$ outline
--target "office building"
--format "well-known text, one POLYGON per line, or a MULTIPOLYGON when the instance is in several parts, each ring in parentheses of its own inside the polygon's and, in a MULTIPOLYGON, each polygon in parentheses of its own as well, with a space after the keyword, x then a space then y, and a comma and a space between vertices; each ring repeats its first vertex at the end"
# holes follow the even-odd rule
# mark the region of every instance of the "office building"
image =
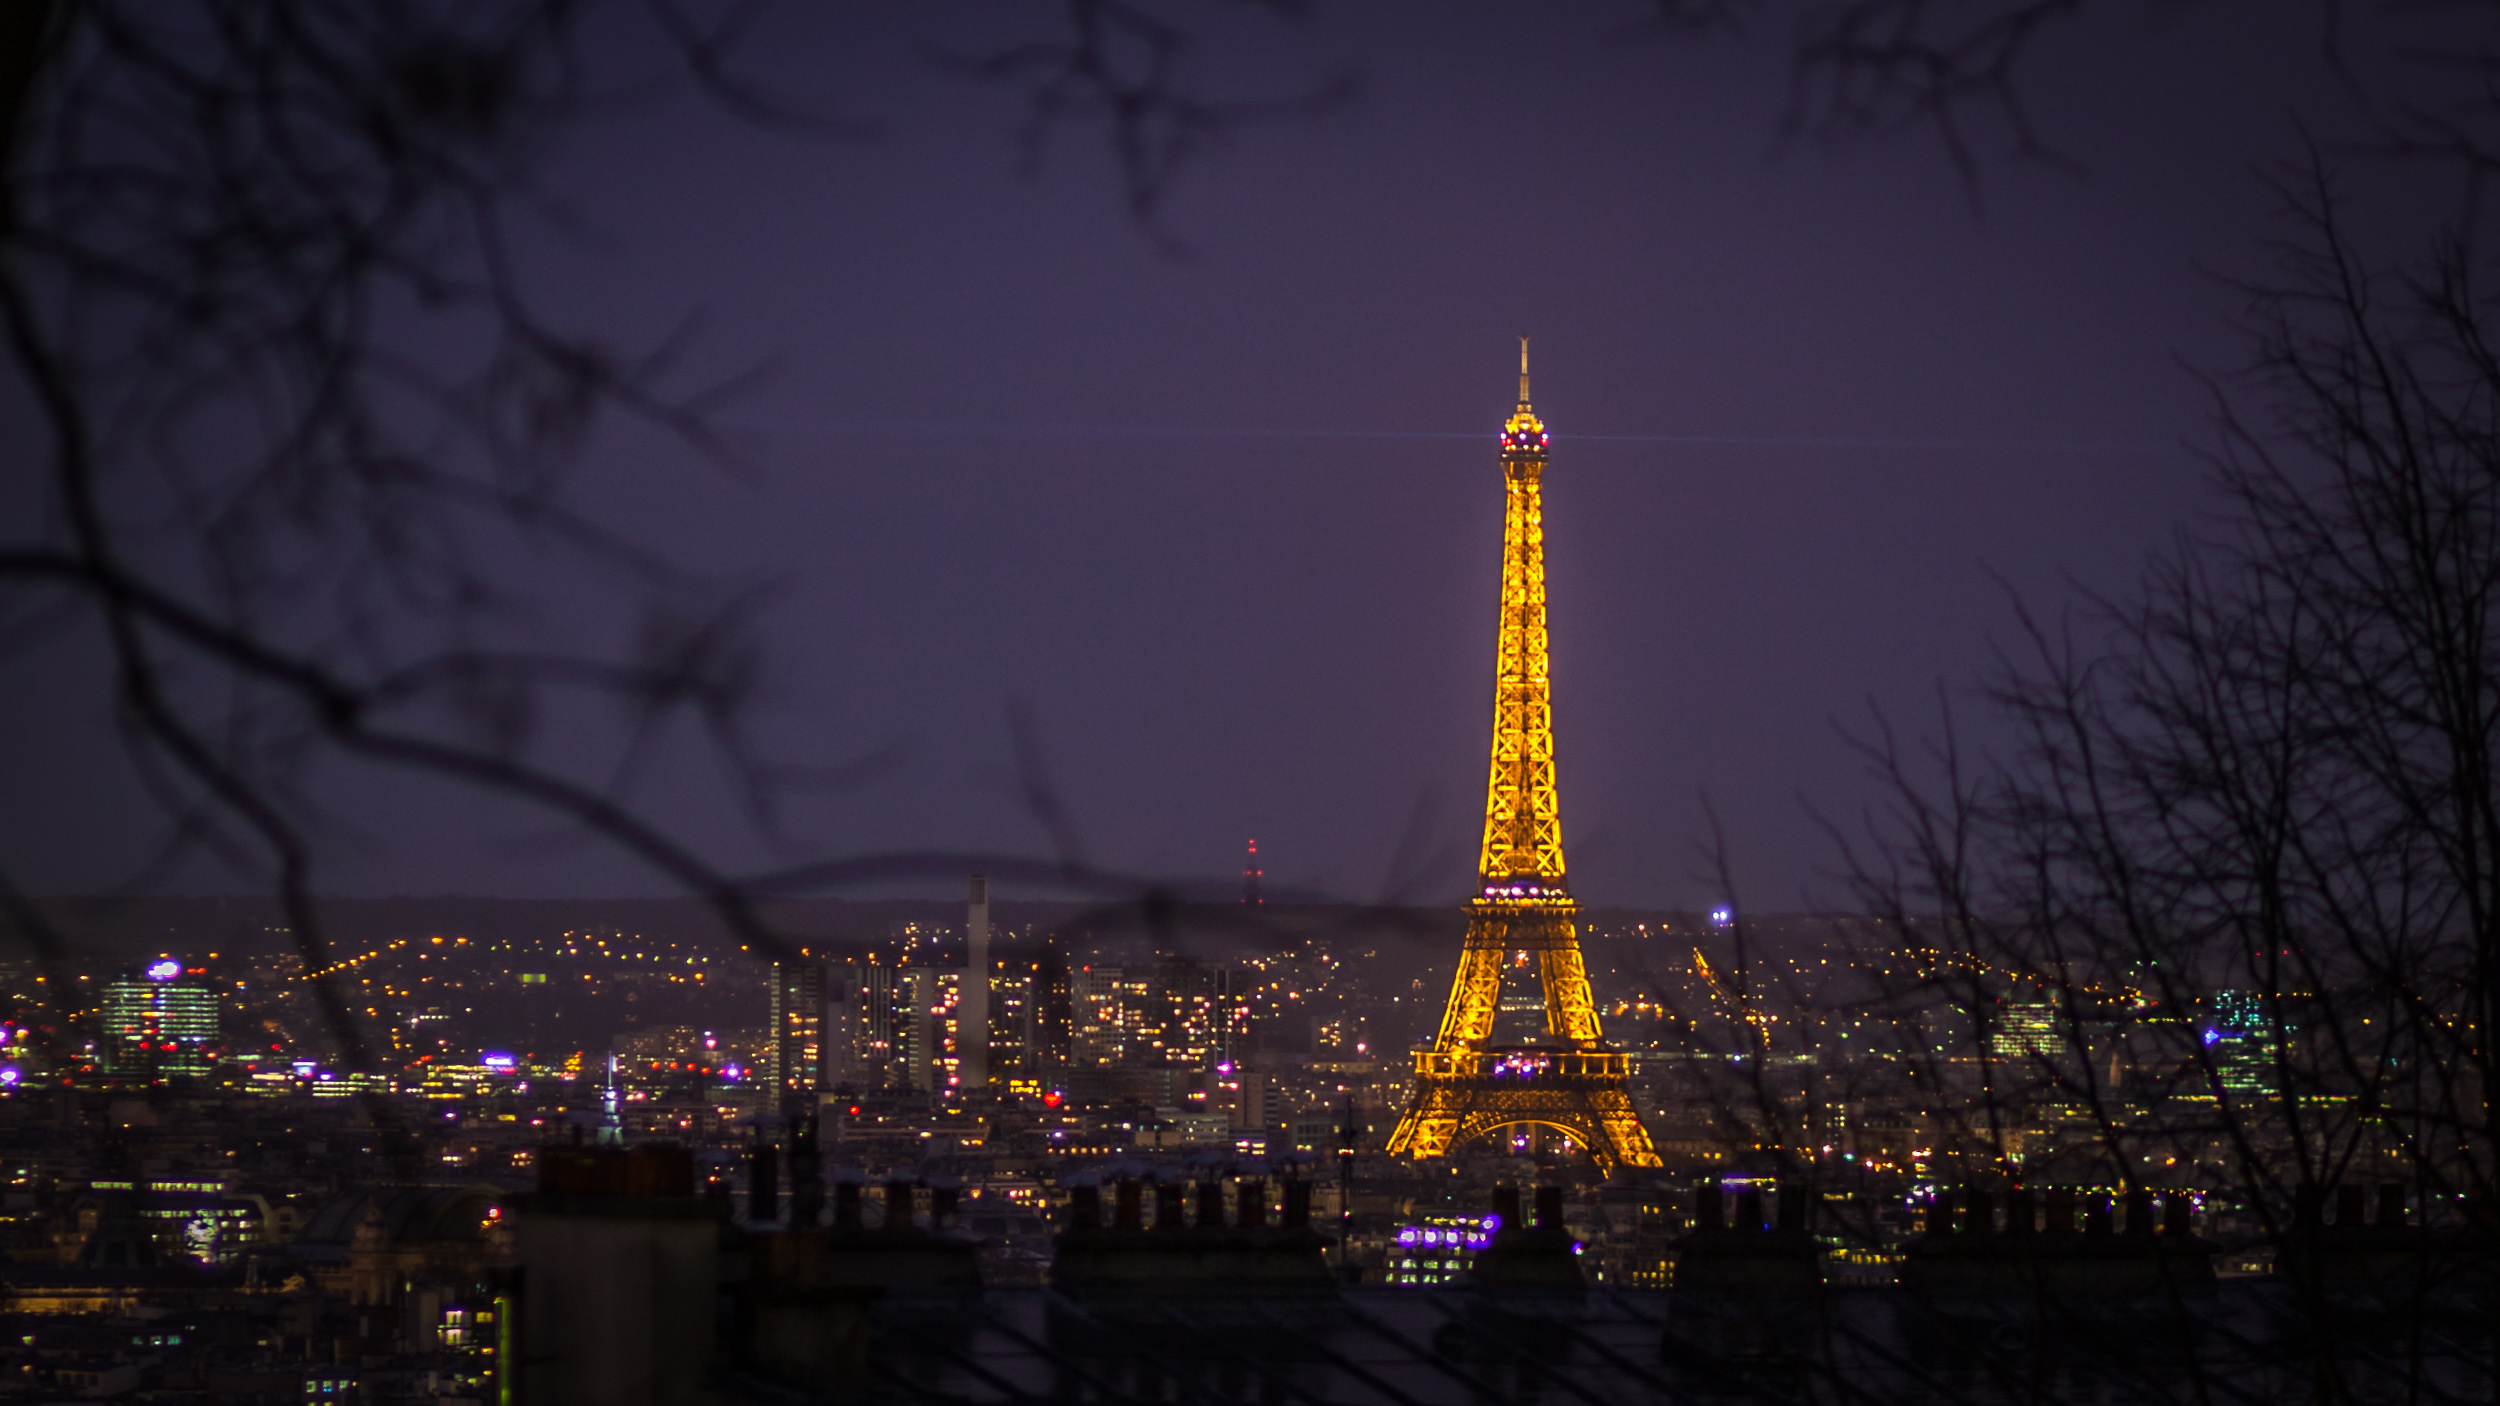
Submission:
POLYGON ((828 985, 825 965, 804 959, 774 963, 769 978, 769 1033, 766 1051, 765 1086, 773 1091, 778 1106, 785 1112, 811 1111, 818 1094, 829 1085, 826 1053, 828 985))
POLYGON ((966 966, 956 1004, 954 1041, 957 1086, 969 1091, 986 1091, 990 1084, 991 962, 988 882, 984 876, 971 876, 968 893, 966 966))
POLYGON ((144 1077, 152 1082, 204 1075, 209 1071, 219 1034, 219 997, 172 958, 160 958, 138 978, 111 982, 102 995, 102 1052, 108 1073, 144 1077))

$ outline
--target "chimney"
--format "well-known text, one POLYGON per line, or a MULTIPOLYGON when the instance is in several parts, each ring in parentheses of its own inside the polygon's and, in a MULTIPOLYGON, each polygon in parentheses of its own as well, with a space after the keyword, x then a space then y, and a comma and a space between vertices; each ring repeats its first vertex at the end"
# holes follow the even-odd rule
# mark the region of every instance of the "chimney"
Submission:
POLYGON ((1300 1178, 1285 1182, 1284 1193, 1283 1226, 1287 1230, 1304 1229, 1309 1226, 1313 1184, 1300 1178))
POLYGON ((788 1158, 788 1169, 791 1186, 790 1225, 794 1228, 815 1228, 820 1221, 823 1204, 823 1184, 817 1138, 817 1118, 811 1115, 793 1125, 788 1158))
POLYGON ((2137 1188, 2127 1192, 2126 1205, 2126 1233, 2132 1236, 2148 1236, 2154 1233, 2153 1195, 2149 1189, 2137 1188))
POLYGON ((1723 1187, 1715 1178, 1699 1183, 1695 1189, 1695 1228, 1701 1230, 1724 1230, 1726 1222, 1723 1187))
POLYGON ((749 1197, 749 1217, 752 1222, 768 1223, 777 1219, 779 1214, 778 1177, 778 1149, 768 1142, 759 1142, 750 1152, 749 1197))
POLYGON ((1778 1227, 1782 1232, 1802 1233, 1806 1228, 1810 1204, 1807 1194, 1802 1188, 1783 1184, 1778 1195, 1776 1212, 1778 1227))
POLYGON ((2112 1233, 2113 1212, 2108 1198, 2095 1194, 2087 1199, 2084 1206, 2084 1233, 2089 1236, 2106 1236, 2112 1233))
POLYGON ((2378 1205, 2377 1225, 2382 1229, 2401 1230, 2406 1224, 2406 1195, 2404 1187, 2398 1183, 2389 1182, 2381 1184, 2378 1205))
POLYGON ((1101 1229, 1101 1199, 1099 1187, 1087 1185, 1072 1188, 1069 1204, 1069 1229, 1088 1231, 1101 1229))
POLYGON ((1760 1187, 1749 1185, 1740 1190, 1736 1198, 1736 1211, 1734 1228, 1747 1233, 1757 1233, 1764 1230, 1763 1197, 1760 1187))
POLYGON ((908 1180, 890 1179, 885 1183, 885 1230, 891 1233, 905 1233, 913 1228, 915 1195, 913 1184, 908 1180))
POLYGON ((1516 1186, 1498 1185, 1493 1189, 1493 1213, 1498 1223, 1498 1229, 1505 1231, 1524 1229, 1525 1223, 1522 1215, 1519 1190, 1516 1186))
POLYGON ((2072 1188, 2052 1188, 2046 1194, 2046 1232, 2054 1234, 2069 1234, 2075 1231, 2076 1194, 2072 1188))
POLYGON ((952 1224, 957 1213, 960 1192, 956 1186, 948 1185, 934 1188, 932 1192, 931 1225, 932 1230, 952 1224))
POLYGON ((1218 1180, 1209 1179, 1198 1184, 1197 1226, 1201 1229, 1210 1230, 1220 1229, 1224 1222, 1224 1206, 1222 1183, 1218 1180))
POLYGON ((1154 1227, 1157 1231, 1177 1233, 1184 1229, 1186 1187, 1180 1182, 1158 1182, 1155 1188, 1156 1209, 1154 1227))
POLYGON ((1246 1230, 1264 1229, 1266 1223, 1267 1195, 1265 1181, 1256 1179, 1245 1179, 1238 1182, 1238 1226, 1246 1230))
POLYGON ((2035 1198, 2030 1188, 2018 1187, 2008 1191, 2005 1233, 2027 1235, 2035 1232, 2037 1219, 2035 1198))
POLYGON ((1989 1191, 1982 1189, 1971 1189, 1965 1192, 1965 1206, 1962 1217, 1961 1229, 1965 1233, 1979 1235, 1992 1235, 1995 1229, 1993 1196, 1989 1191))
POLYGON ((2359 1230, 2365 1223, 2365 1188, 2357 1183, 2342 1183, 2336 1187, 2335 1224, 2338 1229, 2359 1230))
POLYGON ((837 1230, 856 1231, 862 1229, 861 1188, 858 1182, 844 1179, 835 1184, 834 1201, 834 1225, 837 1230))
POLYGON ((969 878, 967 920, 967 961, 959 993, 957 1035, 960 1086, 968 1092, 981 1092, 989 1087, 990 987, 991 970, 989 900, 987 879, 977 874, 969 878))
POLYGON ((2173 1189, 2164 1196, 2164 1234, 2182 1237, 2192 1235, 2192 1222, 2193 1202, 2192 1197, 2182 1190, 2173 1189))
POLYGON ((1535 1227, 1539 1231, 1561 1233, 1565 1230, 1562 1187, 1556 1186, 1537 1186, 1534 1193, 1535 1227))
POLYGON ((1950 1236, 1954 1230, 1953 1218, 1954 1202, 1953 1193, 1948 1190, 1939 1189, 1934 1193, 1926 1211, 1924 1221, 1926 1234, 1935 1237, 1950 1236))

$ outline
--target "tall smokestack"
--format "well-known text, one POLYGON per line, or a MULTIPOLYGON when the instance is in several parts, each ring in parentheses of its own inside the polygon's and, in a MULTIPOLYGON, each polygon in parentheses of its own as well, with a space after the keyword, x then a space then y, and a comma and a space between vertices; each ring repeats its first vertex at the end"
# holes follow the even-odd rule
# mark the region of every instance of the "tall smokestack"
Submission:
POLYGON ((959 1070, 963 1089, 969 1092, 984 1092, 989 1086, 990 987, 991 961, 989 953, 990 928, 988 887, 986 877, 977 875, 969 878, 967 925, 967 964, 959 994, 958 1011, 959 1070))

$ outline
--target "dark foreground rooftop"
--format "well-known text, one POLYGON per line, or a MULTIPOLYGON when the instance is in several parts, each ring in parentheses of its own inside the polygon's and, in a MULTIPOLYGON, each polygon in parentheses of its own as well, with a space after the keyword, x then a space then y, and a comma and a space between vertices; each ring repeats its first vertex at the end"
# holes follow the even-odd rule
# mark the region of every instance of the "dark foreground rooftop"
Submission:
POLYGON ((1922 1402, 1927 1403, 2292 1403, 2331 1400, 2443 1403, 2492 1400, 2490 1306, 2464 1300, 2398 1310, 2371 1303, 2346 1303, 2331 1319, 2345 1331, 2320 1334, 2282 1281, 2248 1279, 2197 1289, 2166 1303, 2148 1298, 2092 1304, 1920 1298, 1896 1289, 1832 1289, 1806 1299, 1756 1300, 1663 1291, 1501 1299, 1476 1292, 1355 1288, 1305 1296, 1103 1295, 1080 1298, 1047 1290, 994 1290, 972 1296, 888 1296, 861 1302, 851 1351, 825 1363, 824 1375, 808 1385, 718 1367, 709 1384, 728 1399, 762 1402, 850 1399, 940 1402, 1296 1402, 1337 1406, 1476 1406, 1480 1403, 1922 1402))

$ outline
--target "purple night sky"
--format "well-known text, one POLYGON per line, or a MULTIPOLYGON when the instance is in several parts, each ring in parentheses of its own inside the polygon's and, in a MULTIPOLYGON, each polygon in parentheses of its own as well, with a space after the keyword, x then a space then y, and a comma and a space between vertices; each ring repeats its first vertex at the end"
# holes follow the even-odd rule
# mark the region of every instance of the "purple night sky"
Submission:
MULTIPOLYGON (((552 154, 540 180, 570 211, 537 248, 548 306, 632 346, 701 314, 700 371, 770 370, 729 413, 753 471, 727 474, 639 432, 605 439, 577 483, 602 518, 726 582, 778 582, 762 736, 777 753, 817 763, 888 757, 850 789, 790 809, 787 845, 761 843, 693 750, 652 770, 635 795, 726 861, 909 847, 1047 853, 1015 784, 1007 714, 1026 707, 1091 859, 1129 872, 1221 877, 1256 836, 1272 888, 1454 903, 1472 866, 1489 719, 1501 493, 1494 434, 1511 401, 1515 336, 1535 335, 1536 408, 1554 430, 1547 524, 1563 813, 1576 893, 1592 905, 1699 905, 1704 791, 1724 818, 1745 902, 1769 910, 1842 897, 1816 811, 1852 817, 1876 797, 1835 725, 1863 725, 1871 702, 1913 732, 1933 727, 1940 685, 1962 702, 2014 624, 2002 581, 2053 615, 2082 588, 2123 588, 2148 551, 2209 505, 2198 448, 2212 441, 2211 395, 2194 373, 2236 367, 2238 297, 2215 275, 2263 270, 2274 200, 2252 173, 2294 152, 2298 119, 2330 138, 2356 120, 2309 31, 2234 7, 2110 7, 2054 36, 2024 76, 2040 127, 2080 169, 2011 160, 1988 134, 1977 206, 1927 133, 1828 149, 1780 143, 1786 28, 1708 40, 1644 30, 1637 4, 1467 4, 1321 7, 1310 21, 1211 37, 1200 70, 1218 91, 1273 96, 1351 70, 1362 92, 1341 109, 1243 128, 1184 168, 1159 219, 1177 253, 1132 222, 1094 132, 1068 128, 1034 174, 1018 168, 1019 99, 931 62, 1007 35, 1012 6, 916 5, 884 24, 849 6, 793 6, 754 40, 768 82, 835 101, 871 130, 835 140, 761 133, 685 97, 590 125, 552 154)), ((116 884, 147 850, 155 818, 115 745, 94 641, 66 634, 17 659, 0 739, 1 847, 20 883, 48 893, 116 884)), ((322 793, 341 818, 321 879, 331 892, 553 895, 664 892, 652 876, 519 812, 419 784, 334 768, 322 793)), ((613 628, 559 590, 546 601, 551 630, 613 628)), ((2439 193, 2401 189, 2371 206, 2396 227, 2439 193)))

